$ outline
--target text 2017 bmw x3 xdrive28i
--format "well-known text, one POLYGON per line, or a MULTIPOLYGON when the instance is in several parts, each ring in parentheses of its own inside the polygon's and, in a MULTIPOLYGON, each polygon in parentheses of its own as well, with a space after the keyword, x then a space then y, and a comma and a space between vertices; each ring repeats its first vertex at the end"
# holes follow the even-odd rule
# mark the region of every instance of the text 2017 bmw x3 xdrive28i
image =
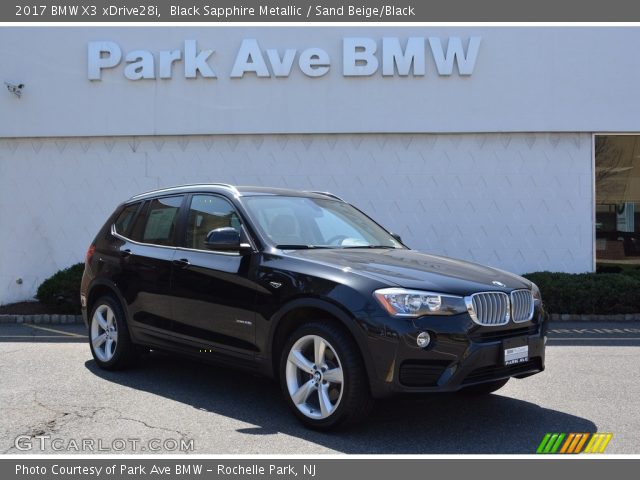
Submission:
POLYGON ((477 264, 421 253, 406 247, 401 240, 354 207, 331 194, 256 187, 238 187, 222 184, 180 186, 138 195, 120 205, 100 231, 88 251, 80 295, 93 356, 100 367, 112 370, 130 365, 140 347, 178 352, 243 368, 278 378, 288 406, 309 427, 327 429, 365 417, 373 399, 397 392, 444 392, 489 393, 503 386, 510 377, 522 378, 543 371, 547 322, 538 287, 522 277, 477 264))

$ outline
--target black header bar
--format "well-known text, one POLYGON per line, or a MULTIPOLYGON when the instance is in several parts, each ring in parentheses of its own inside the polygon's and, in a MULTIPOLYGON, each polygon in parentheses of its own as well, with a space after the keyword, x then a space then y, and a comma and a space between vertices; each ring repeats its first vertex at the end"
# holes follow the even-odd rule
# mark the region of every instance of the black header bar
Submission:
POLYGON ((578 478, 585 480, 608 478, 632 478, 637 471, 639 459, 583 459, 555 458, 551 461, 533 458, 521 459, 466 459, 462 456, 448 459, 347 459, 230 459, 191 458, 183 456, 172 459, 96 458, 88 459, 33 459, 26 457, 19 459, 0 459, 0 472, 5 480, 17 480, 127 480, 156 479, 171 480, 195 478, 209 480, 332 480, 338 478, 363 478, 369 480, 387 480, 392 477, 407 480, 422 480, 432 478, 510 479, 515 477, 519 480, 535 480, 557 478, 578 478))
POLYGON ((140 22, 151 23, 174 22, 293 22, 306 23, 329 22, 583 22, 640 22, 640 3, 627 0, 543 0, 380 0, 337 1, 291 0, 101 0, 3 0, 0 4, 0 22, 140 22))

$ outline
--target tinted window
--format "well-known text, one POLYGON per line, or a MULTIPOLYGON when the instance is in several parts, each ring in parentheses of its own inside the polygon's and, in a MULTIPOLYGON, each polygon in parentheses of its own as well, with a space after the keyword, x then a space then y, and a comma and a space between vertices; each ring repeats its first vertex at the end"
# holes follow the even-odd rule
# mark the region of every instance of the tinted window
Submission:
POLYGON ((141 208, 134 222, 132 230, 129 236, 132 239, 139 242, 142 241, 142 236, 144 231, 144 227, 146 222, 146 213, 148 209, 150 201, 146 201, 141 208))
POLYGON ((194 195, 192 198, 188 216, 185 247, 197 249, 205 249, 205 241, 209 232, 217 228, 226 227, 232 227, 239 231, 241 223, 239 217, 234 208, 228 201, 218 196, 206 195, 194 195))
POLYGON ((141 203, 135 203, 124 208, 118 217, 115 222, 115 231, 121 235, 126 236, 130 230, 136 213, 141 203))
POLYGON ((179 211, 183 198, 181 195, 177 197, 170 197, 151 200, 147 208, 146 217, 142 231, 140 240, 144 243, 148 243, 160 245, 174 245, 174 235, 177 224, 179 211))

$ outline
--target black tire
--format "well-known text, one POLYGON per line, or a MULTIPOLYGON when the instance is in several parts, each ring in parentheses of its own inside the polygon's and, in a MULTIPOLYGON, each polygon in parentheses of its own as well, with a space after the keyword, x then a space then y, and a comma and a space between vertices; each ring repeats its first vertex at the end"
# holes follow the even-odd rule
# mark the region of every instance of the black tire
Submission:
POLYGON ((504 379, 475 385, 464 388, 458 392, 465 395, 474 396, 488 395, 498 390, 504 386, 509 380, 509 378, 504 379))
POLYGON ((280 384, 285 400, 295 415, 306 427, 317 430, 330 430, 356 423, 364 419, 371 412, 373 401, 370 391, 366 369, 355 341, 344 328, 332 322, 315 321, 302 326, 292 333, 285 343, 281 356, 279 371, 280 384), (341 366, 343 379, 341 384, 342 392, 334 411, 328 417, 319 419, 311 418, 303 413, 294 402, 290 393, 287 378, 287 366, 289 355, 293 346, 300 340, 309 336, 315 336, 320 337, 328 343, 328 348, 335 352, 341 366))
POLYGON ((137 352, 136 347, 131 341, 125 317, 124 311, 119 301, 111 295, 106 295, 98 299, 94 304, 89 317, 89 327, 88 332, 90 349, 96 364, 101 368, 107 370, 119 370, 131 366, 135 361, 137 357, 137 352), (115 347, 111 349, 113 355, 106 359, 102 347, 97 347, 99 351, 97 352, 92 339, 93 335, 94 321, 99 324, 96 319, 96 313, 99 309, 103 310, 106 308, 110 309, 113 313, 113 320, 117 334, 117 340, 115 343, 115 347))

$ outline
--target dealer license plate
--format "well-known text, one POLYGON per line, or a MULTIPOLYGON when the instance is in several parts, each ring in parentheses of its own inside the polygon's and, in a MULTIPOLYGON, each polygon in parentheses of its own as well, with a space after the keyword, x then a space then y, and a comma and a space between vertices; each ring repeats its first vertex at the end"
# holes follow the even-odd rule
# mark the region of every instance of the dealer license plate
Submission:
POLYGON ((504 350, 504 365, 510 365, 527 362, 529 358, 528 338, 518 338, 516 339, 511 339, 505 340, 503 344, 504 350))

